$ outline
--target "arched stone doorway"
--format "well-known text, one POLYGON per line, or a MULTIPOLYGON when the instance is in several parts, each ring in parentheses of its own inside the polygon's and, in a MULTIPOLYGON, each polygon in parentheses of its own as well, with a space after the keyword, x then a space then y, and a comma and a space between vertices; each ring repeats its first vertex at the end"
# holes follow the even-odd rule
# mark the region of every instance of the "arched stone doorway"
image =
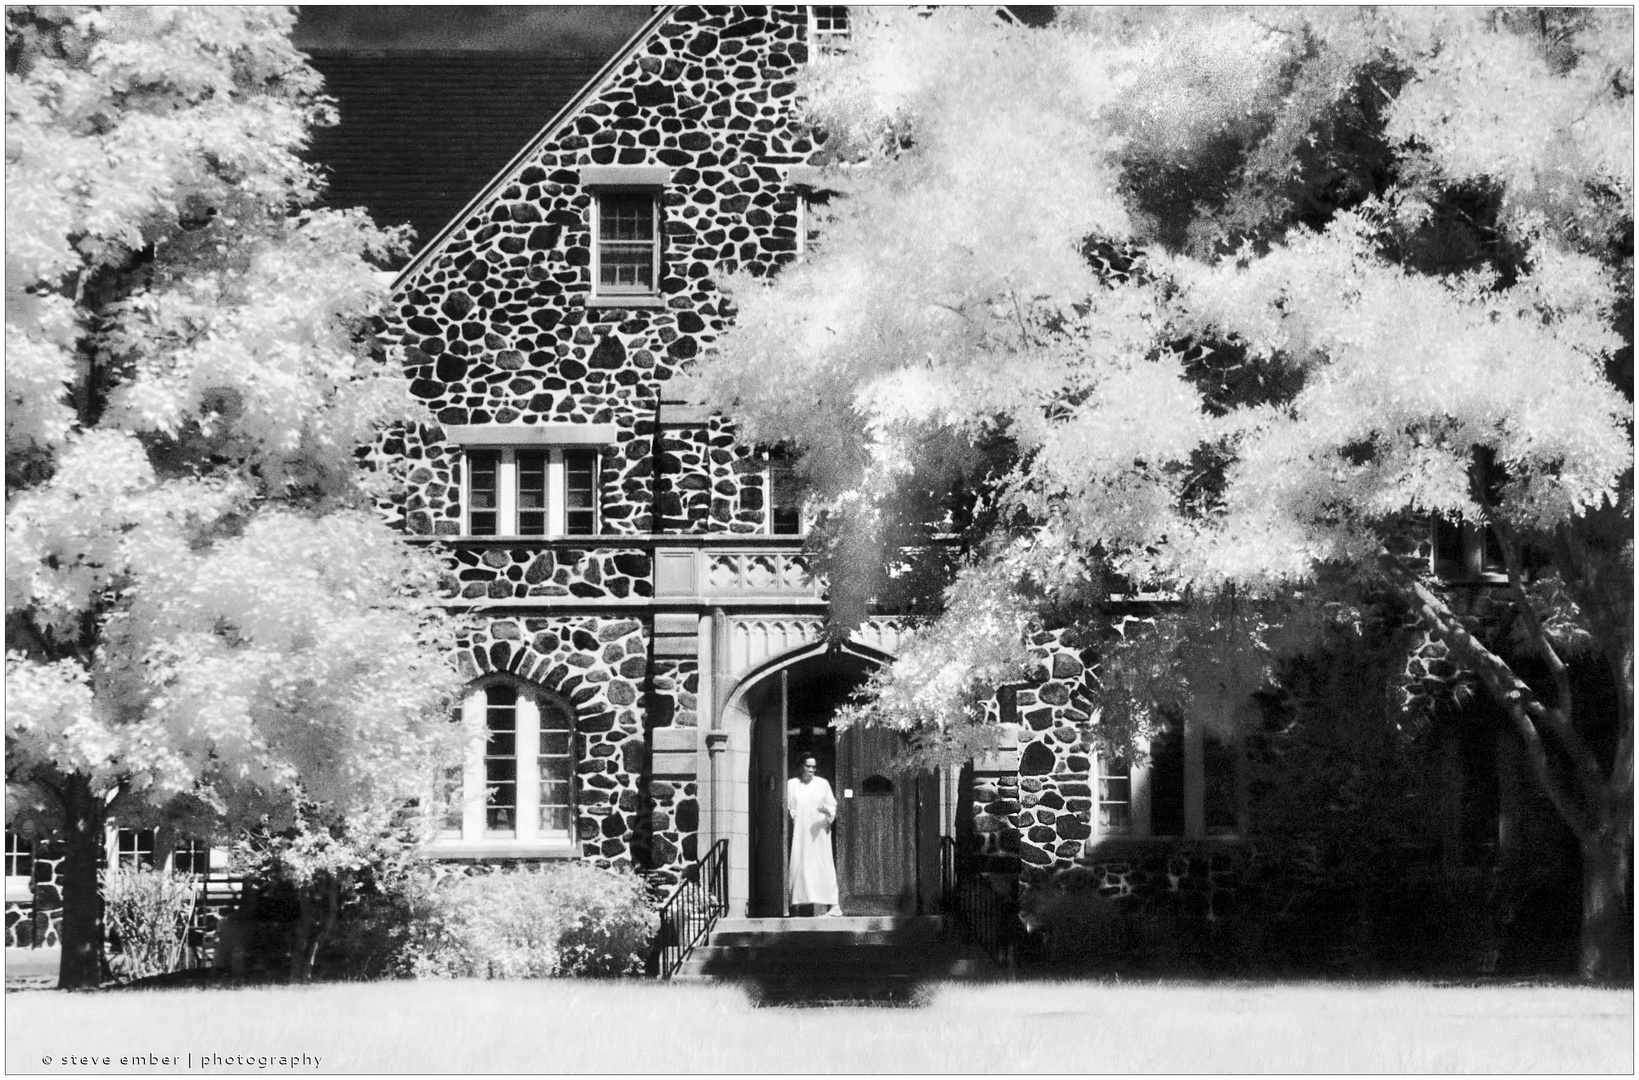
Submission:
POLYGON ((843 911, 849 914, 910 914, 933 910, 937 895, 937 852, 939 831, 939 789, 936 775, 900 775, 890 765, 901 744, 896 732, 861 727, 838 734, 833 724, 835 713, 863 683, 880 660, 857 648, 805 649, 747 680, 734 696, 749 737, 744 776, 747 852, 746 913, 754 917, 776 917, 787 913, 785 891, 789 827, 784 801, 786 779, 796 774, 801 755, 813 753, 820 773, 832 784, 840 804, 834 844, 843 911))

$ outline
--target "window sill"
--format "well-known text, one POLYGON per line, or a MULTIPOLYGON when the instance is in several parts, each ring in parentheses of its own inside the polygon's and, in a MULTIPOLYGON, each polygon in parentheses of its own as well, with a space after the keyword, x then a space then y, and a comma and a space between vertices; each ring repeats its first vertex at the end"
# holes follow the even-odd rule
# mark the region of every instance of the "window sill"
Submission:
POLYGON ((588 307, 618 308, 625 309, 663 309, 667 307, 667 299, 659 295, 637 296, 602 296, 594 294, 588 297, 586 303, 588 307))
POLYGON ((523 546, 542 543, 549 543, 559 546, 570 544, 609 546, 607 542, 619 542, 619 534, 486 534, 482 535, 456 534, 428 538, 451 543, 471 544, 492 543, 513 546, 523 546))
POLYGON ((577 844, 568 840, 538 841, 486 840, 482 841, 447 840, 436 840, 423 846, 421 853, 424 858, 442 860, 453 860, 505 858, 551 858, 564 859, 579 858, 581 853, 577 844))

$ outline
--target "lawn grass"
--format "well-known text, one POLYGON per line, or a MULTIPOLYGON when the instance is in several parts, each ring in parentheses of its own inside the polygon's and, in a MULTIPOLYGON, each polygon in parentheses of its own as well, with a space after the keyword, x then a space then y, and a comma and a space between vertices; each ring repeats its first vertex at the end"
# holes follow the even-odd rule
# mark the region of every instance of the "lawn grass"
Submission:
MULTIPOLYGON (((756 1008, 733 987, 567 981, 423 982, 72 994, 39 991, 6 994, 6 1072, 169 1072, 175 1069, 43 1066, 42 1055, 190 1054, 218 1054, 319 1056, 321 1072, 795 1072, 807 1074, 865 1072, 1630 1072, 1634 1069, 1632 991, 1567 987, 1442 987, 1419 984, 1200 984, 1073 981, 953 984, 932 988, 928 1004, 919 1008, 756 1008)), ((263 1072, 313 1071, 251 1066, 208 1071, 263 1072)))

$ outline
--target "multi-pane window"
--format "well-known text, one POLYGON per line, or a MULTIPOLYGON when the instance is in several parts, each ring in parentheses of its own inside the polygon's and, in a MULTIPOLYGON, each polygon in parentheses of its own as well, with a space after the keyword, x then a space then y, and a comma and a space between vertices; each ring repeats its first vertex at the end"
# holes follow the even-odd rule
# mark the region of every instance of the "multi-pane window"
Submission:
POLYGON ((513 680, 493 678, 470 693, 460 712, 474 739, 466 763, 443 775, 441 845, 474 841, 524 844, 568 842, 575 827, 575 738, 572 709, 560 699, 513 680))
MULTIPOLYGON (((464 814, 463 798, 464 770, 462 765, 456 764, 444 767, 438 778, 436 805, 441 809, 440 835, 458 837, 462 834, 464 814)), ((457 720, 461 719, 458 712, 457 720)))
POLYGON ((564 534, 569 535, 593 535, 596 531, 596 497, 598 470, 598 454, 592 451, 566 451, 563 456, 565 484, 564 534))
POLYGON ((1100 754, 1098 758, 1097 797, 1098 826, 1097 836, 1129 835, 1132 831, 1132 786, 1131 771, 1125 759, 1100 754))
POLYGON ((492 450, 470 451, 467 456, 468 480, 468 532, 473 535, 495 535, 499 531, 500 481, 501 452, 492 450))
POLYGON ((121 828, 116 831, 115 863, 119 868, 155 867, 156 829, 131 829, 121 828))
POLYGON ((573 732, 571 716, 563 705, 554 701, 541 701, 539 708, 539 743, 536 757, 539 783, 538 808, 538 835, 568 835, 573 823, 571 790, 573 777, 573 732))
POLYGON ((520 452, 516 453, 517 485, 517 532, 521 535, 546 535, 549 509, 548 488, 549 473, 547 452, 520 452))
POLYGON ((597 195, 595 252, 596 266, 596 293, 607 296, 643 296, 656 294, 660 259, 659 200, 656 192, 605 191, 597 195))
POLYGON ((803 531, 802 492, 796 474, 788 461, 778 456, 771 456, 766 471, 767 496, 766 500, 768 532, 773 535, 801 535, 803 531))
POLYGON ((207 876, 210 871, 210 846, 204 841, 187 838, 177 840, 173 850, 173 870, 179 873, 201 876, 207 876))
POLYGON ((485 716, 486 738, 484 764, 486 790, 485 831, 487 835, 515 836, 518 784, 517 692, 514 687, 502 683, 488 687, 485 716))
POLYGON ((467 536, 538 536, 593 535, 598 531, 598 483, 600 460, 597 450, 471 448, 466 451, 465 510, 467 536))
POLYGON ((9 878, 32 876, 33 851, 33 843, 19 835, 8 830, 5 835, 5 876, 9 878))
POLYGON ((811 43, 817 53, 832 53, 846 51, 851 33, 849 8, 845 6, 811 6, 810 13, 811 43))

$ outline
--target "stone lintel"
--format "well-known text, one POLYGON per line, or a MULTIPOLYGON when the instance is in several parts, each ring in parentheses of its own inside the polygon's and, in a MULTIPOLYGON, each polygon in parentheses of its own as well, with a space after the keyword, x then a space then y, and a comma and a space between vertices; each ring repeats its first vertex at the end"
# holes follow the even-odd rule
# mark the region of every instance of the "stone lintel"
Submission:
POLYGON ((526 446, 603 445, 618 441, 618 424, 549 423, 534 424, 447 425, 444 429, 448 441, 467 446, 526 446))
POLYGON ((636 165, 584 165, 579 168, 581 184, 586 187, 607 188, 654 188, 663 187, 670 182, 673 170, 670 166, 636 165))

